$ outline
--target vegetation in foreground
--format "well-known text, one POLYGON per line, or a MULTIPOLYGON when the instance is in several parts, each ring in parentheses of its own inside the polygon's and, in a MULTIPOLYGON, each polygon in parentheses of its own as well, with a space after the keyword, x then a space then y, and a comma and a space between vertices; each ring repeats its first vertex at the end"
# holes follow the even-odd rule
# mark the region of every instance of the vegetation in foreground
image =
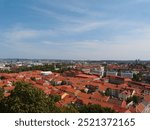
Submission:
POLYGON ((1 87, 0 90, 0 112, 3 113, 79 113, 77 112, 84 113, 104 113, 115 112, 115 111, 109 108, 104 108, 98 105, 82 105, 77 107, 77 106, 71 104, 66 107, 60 108, 56 107, 55 104, 57 102, 60 100, 60 96, 58 95, 47 95, 41 90, 35 87, 28 83, 22 82, 17 82, 13 85, 15 85, 15 89, 14 89, 9 97, 4 97, 3 93, 4 93, 3 89, 1 87))

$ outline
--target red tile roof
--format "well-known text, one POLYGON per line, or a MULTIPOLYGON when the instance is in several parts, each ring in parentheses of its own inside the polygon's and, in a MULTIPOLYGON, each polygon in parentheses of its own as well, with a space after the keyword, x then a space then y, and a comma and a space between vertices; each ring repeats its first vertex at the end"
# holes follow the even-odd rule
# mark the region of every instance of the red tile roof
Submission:
POLYGON ((126 113, 131 113, 131 111, 129 109, 124 112, 126 113))
POLYGON ((85 99, 88 99, 92 96, 90 94, 86 94, 86 93, 81 92, 76 95, 81 98, 81 97, 85 99))
POLYGON ((125 100, 124 100, 121 105, 122 108, 126 108, 127 103, 126 102, 125 100))
POLYGON ((102 101, 107 102, 109 98, 109 96, 102 96, 99 92, 96 92, 92 93, 90 98, 98 101, 102 101))
POLYGON ((15 87, 13 86, 9 86, 11 87, 4 87, 4 90, 8 91, 12 91, 15 87))
POLYGON ((141 103, 137 106, 136 107, 136 112, 140 113, 144 110, 145 106, 141 103))
POLYGON ((149 102, 150 102, 150 95, 145 95, 144 97, 144 101, 149 102))
POLYGON ((4 97, 7 97, 11 95, 11 93, 4 93, 4 97))
POLYGON ((76 77, 86 78, 90 78, 95 79, 93 78, 98 78, 98 76, 92 75, 82 74, 78 74, 80 75, 76 75, 76 77))
POLYGON ((66 96, 60 101, 56 103, 56 106, 61 107, 72 103, 76 101, 77 99, 77 98, 73 96, 68 95, 66 96))

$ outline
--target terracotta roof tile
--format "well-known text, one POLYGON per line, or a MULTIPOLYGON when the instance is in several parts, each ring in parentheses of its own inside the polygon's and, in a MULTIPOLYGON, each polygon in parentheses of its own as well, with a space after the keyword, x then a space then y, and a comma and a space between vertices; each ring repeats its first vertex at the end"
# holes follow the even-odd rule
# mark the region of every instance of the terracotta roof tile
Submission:
POLYGON ((144 101, 149 102, 150 102, 150 95, 145 95, 144 97, 144 101))
POLYGON ((145 108, 143 104, 141 103, 137 106, 136 107, 136 112, 141 113, 144 109, 145 108))

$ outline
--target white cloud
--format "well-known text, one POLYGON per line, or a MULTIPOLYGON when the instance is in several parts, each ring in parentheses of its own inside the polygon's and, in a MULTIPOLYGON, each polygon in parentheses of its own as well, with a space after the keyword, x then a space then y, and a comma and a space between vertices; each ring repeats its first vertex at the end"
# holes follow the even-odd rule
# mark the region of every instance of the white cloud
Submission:
POLYGON ((11 39, 12 41, 12 39, 17 40, 22 40, 27 38, 31 38, 39 36, 39 32, 34 30, 27 29, 25 30, 16 30, 9 32, 9 31, 4 33, 4 35, 7 39, 11 39))
POLYGON ((67 25, 67 26, 61 28, 61 31, 67 33, 82 33, 95 30, 95 29, 99 29, 106 26, 107 24, 108 26, 108 22, 106 21, 86 21, 88 22, 83 23, 85 22, 81 22, 80 24, 67 25))
POLYGON ((150 27, 146 26, 144 27, 142 27, 136 28, 131 31, 129 31, 129 33, 125 35, 121 35, 121 34, 113 36, 111 39, 107 40, 108 39, 101 41, 103 40, 88 40, 71 42, 70 47, 69 45, 68 50, 71 50, 68 53, 74 57, 78 57, 80 59, 109 59, 128 60, 133 60, 138 58, 148 60, 150 56, 149 49, 150 51, 150 31, 149 33, 150 27))
POLYGON ((43 16, 51 18, 51 17, 56 19, 58 21, 56 21, 59 26, 59 27, 60 28, 55 28, 60 31, 57 32, 63 32, 68 33, 66 32, 73 33, 80 33, 93 30, 98 28, 103 27, 112 21, 105 20, 101 20, 97 19, 100 17, 97 17, 102 15, 102 13, 94 11, 89 10, 87 9, 83 9, 79 7, 75 7, 71 5, 66 5, 62 7, 65 8, 70 11, 77 12, 81 14, 85 14, 81 17, 82 16, 78 17, 72 16, 68 14, 63 14, 60 12, 56 12, 49 9, 36 7, 31 7, 31 9, 39 14, 39 13, 43 16), (92 18, 93 16, 97 18, 95 19, 92 18), (59 25, 63 25, 64 26, 61 26, 59 25))
MULTIPOLYGON (((108 21, 102 22, 91 21, 84 24, 81 21, 81 24, 72 26, 66 29, 66 26, 60 29, 56 28, 54 32, 48 29, 44 30, 33 29, 31 28, 15 27, 6 31, 0 33, 0 43, 7 47, 9 50, 13 50, 16 54, 21 57, 34 58, 51 58, 74 59, 99 59, 97 60, 104 59, 119 59, 123 60, 124 59, 128 60, 129 59, 138 59, 136 58, 145 59, 149 59, 150 55, 149 51, 150 49, 150 26, 142 24, 142 25, 137 24, 132 28, 125 34, 117 34, 113 35, 105 40, 101 40, 97 39, 93 40, 91 39, 83 40, 72 39, 72 40, 61 41, 60 34, 64 32, 66 35, 70 33, 78 33, 90 31, 99 28, 107 26, 112 26, 113 22, 108 21), (55 35, 56 37, 55 42, 48 37, 51 35, 55 35)), ((134 23, 127 22, 121 23, 117 21, 120 27, 118 29, 127 24, 131 25, 134 23)))

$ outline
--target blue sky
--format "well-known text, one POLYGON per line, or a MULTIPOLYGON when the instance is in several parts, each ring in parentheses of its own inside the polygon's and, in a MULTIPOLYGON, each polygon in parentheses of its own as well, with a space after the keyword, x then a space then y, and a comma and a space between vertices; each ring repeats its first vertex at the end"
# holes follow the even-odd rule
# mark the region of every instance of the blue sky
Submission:
POLYGON ((92 60, 132 60, 137 59, 146 60, 150 60, 150 0, 0 0, 0 58, 39 58, 62 59, 69 59, 92 60))

